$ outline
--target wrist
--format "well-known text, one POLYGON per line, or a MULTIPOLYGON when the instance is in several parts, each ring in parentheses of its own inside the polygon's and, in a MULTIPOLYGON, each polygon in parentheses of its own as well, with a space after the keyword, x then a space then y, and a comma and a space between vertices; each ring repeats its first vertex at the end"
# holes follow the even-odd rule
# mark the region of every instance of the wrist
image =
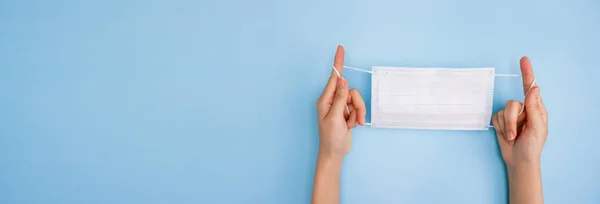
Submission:
POLYGON ((540 172, 540 162, 538 161, 523 161, 519 162, 515 162, 517 163, 507 166, 508 176, 510 177, 515 175, 516 174, 527 174, 536 173, 540 172))
POLYGON ((318 163, 326 163, 335 166, 340 166, 340 168, 344 158, 344 155, 342 155, 327 151, 322 151, 320 150, 318 154, 318 163))
POLYGON ((327 145, 322 145, 324 146, 320 146, 319 149, 318 154, 319 158, 331 160, 343 160, 345 156, 342 149, 334 148, 327 147, 327 145))

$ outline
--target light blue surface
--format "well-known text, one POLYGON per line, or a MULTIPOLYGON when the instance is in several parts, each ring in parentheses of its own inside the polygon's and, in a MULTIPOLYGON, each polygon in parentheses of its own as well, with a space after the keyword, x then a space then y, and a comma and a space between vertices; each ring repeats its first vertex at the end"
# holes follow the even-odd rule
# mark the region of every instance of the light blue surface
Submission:
MULTIPOLYGON (((542 158, 544 191, 547 203, 600 203, 599 103, 600 2, 595 0, 485 1, 468 0, 450 1, 432 0, 306 1, 184 1, 113 0, 109 1, 4 1, 0 2, 0 203, 88 203, 309 203, 318 144, 315 103, 328 78, 336 45, 346 45, 346 65, 367 68, 373 65, 460 67, 496 67, 498 73, 518 73, 518 59, 523 55, 530 56, 550 117, 550 133, 542 158)), ((342 186, 342 203, 507 203, 506 175, 493 131, 427 131, 356 128, 352 148, 343 165, 342 186)), ((496 80, 495 110, 503 108, 506 100, 523 98, 519 78, 500 78, 496 80)), ((370 76, 348 70, 345 74, 352 86, 361 89, 365 98, 370 98, 370 76)))

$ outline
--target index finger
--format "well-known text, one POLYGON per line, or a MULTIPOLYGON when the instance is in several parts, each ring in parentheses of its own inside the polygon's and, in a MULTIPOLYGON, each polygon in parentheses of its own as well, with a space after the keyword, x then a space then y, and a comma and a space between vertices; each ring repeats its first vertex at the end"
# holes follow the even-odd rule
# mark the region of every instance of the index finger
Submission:
MULTIPOLYGON (((335 70, 331 70, 331 74, 328 82, 321 96, 322 99, 332 99, 335 93, 337 80, 338 75, 337 74, 335 70)), ((343 71, 344 53, 344 49, 342 45, 338 45, 335 57, 334 58, 334 67, 339 73, 341 78, 341 76, 343 71)))
POLYGON ((530 61, 527 56, 525 56, 520 59, 520 67, 522 75, 523 87, 524 94, 532 87, 535 80, 534 74, 532 68, 530 61))

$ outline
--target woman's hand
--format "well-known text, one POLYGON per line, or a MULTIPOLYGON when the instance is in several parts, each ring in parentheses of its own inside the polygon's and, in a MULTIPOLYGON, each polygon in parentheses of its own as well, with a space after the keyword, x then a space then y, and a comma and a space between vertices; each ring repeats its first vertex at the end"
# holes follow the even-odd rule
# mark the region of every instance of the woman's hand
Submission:
POLYGON ((512 100, 507 102, 505 109, 500 111, 494 115, 492 121, 497 134, 498 140, 504 161, 509 169, 525 162, 532 163, 530 162, 539 163, 543 146, 546 140, 548 133, 548 116, 540 94, 540 87, 534 84, 534 76, 530 62, 527 57, 523 57, 520 61, 521 69, 523 80, 523 89, 526 94, 525 99, 525 111, 521 112, 523 104, 517 101, 512 100))
POLYGON ((507 167, 508 172, 509 198, 511 204, 539 204, 543 203, 543 198, 540 161, 541 153, 548 134, 548 119, 547 112, 540 96, 540 88, 534 84, 535 82, 533 73, 530 62, 527 57, 523 57, 520 62, 523 79, 523 86, 525 93, 525 111, 521 113, 523 106, 520 102, 514 101, 508 101, 505 108, 493 116, 493 123, 497 136, 502 155, 507 167))
POLYGON ((333 70, 326 86, 316 105, 317 107, 320 138, 320 143, 314 181, 312 203, 314 204, 329 203, 339 203, 340 178, 342 162, 345 155, 350 151, 351 141, 351 129, 359 124, 364 125, 365 121, 366 110, 364 102, 360 94, 357 89, 348 90, 348 82, 341 75, 343 70, 344 50, 342 46, 338 46, 334 62, 334 68, 337 72, 333 70))
MULTIPOLYGON (((338 76, 335 70, 332 70, 329 80, 323 92, 316 105, 317 106, 320 138, 320 145, 319 154, 324 155, 342 158, 350 151, 351 143, 351 128, 355 127, 359 124, 364 126, 366 113, 366 108, 362 97, 357 89, 348 90, 348 83, 346 79, 338 76)), ((334 66, 341 75, 343 71, 344 53, 344 47, 338 46, 334 61, 334 66)))

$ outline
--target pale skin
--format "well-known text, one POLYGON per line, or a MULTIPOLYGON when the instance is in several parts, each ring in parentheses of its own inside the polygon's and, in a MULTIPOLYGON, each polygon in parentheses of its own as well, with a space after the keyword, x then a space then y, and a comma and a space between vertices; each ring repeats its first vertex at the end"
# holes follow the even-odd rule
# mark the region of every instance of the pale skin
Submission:
MULTIPOLYGON (((511 204, 536 204, 543 203, 540 162, 541 153, 548 134, 548 116, 539 93, 540 89, 537 85, 531 86, 534 81, 533 71, 528 57, 523 57, 520 61, 524 92, 526 91, 525 110, 519 115, 523 106, 521 102, 512 100, 507 102, 505 108, 494 115, 492 119, 503 158, 508 171, 509 199, 511 204)), ((350 150, 352 137, 352 128, 365 124, 366 109, 363 99, 357 89, 348 90, 348 81, 340 77, 333 71, 323 92, 316 105, 318 114, 320 142, 313 189, 312 204, 323 204, 340 203, 340 176, 342 164, 345 156, 350 150), (350 114, 347 113, 346 106, 350 109, 350 114)), ((334 66, 341 74, 343 70, 344 50, 343 46, 338 46, 334 60, 334 66)))

